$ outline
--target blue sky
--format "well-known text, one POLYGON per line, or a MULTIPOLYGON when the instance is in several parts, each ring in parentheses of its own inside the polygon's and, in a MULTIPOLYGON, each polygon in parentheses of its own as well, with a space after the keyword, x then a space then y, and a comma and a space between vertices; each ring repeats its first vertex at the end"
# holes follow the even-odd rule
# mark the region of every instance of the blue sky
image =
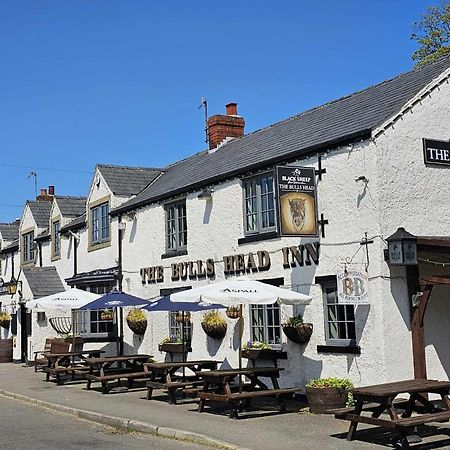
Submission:
POLYGON ((38 188, 53 184, 60 195, 86 195, 96 163, 161 167, 205 148, 203 111, 196 110, 203 96, 208 99, 210 115, 224 112, 226 103, 236 101, 246 121, 246 131, 253 131, 317 105, 392 77, 413 67, 411 56, 417 45, 409 39, 414 23, 434 0, 340 0, 309 0, 218 2, 206 1, 96 0, 12 1, 2 0, 0 4, 0 168, 2 183, 0 194, 0 221, 5 222, 21 216, 24 200, 34 198, 34 182, 26 177, 32 169, 38 173, 38 188))

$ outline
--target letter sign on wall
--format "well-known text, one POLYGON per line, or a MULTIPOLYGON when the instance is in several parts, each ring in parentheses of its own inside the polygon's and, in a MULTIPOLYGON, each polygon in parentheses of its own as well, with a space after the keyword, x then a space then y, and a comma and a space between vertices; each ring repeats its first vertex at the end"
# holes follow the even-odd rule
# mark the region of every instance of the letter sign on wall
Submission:
POLYGON ((448 141, 433 140, 424 138, 423 143, 424 161, 426 165, 442 165, 450 167, 450 142, 448 141))
POLYGON ((355 305, 364 304, 369 304, 368 287, 368 278, 366 272, 355 270, 348 270, 350 271, 345 271, 337 275, 337 281, 338 303, 343 304, 351 304, 355 305))

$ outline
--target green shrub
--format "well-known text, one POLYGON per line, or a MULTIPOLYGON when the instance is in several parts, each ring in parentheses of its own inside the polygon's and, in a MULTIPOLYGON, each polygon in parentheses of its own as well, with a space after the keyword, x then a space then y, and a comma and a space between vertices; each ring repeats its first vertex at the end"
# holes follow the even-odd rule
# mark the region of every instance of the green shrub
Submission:
POLYGON ((303 324, 303 319, 301 315, 299 313, 298 315, 289 317, 289 318, 285 324, 282 325, 285 326, 295 327, 303 324))
POLYGON ((0 312, 0 320, 3 321, 11 321, 11 317, 9 313, 5 312, 0 312))
POLYGON ((353 390, 353 383, 349 379, 343 378, 338 378, 330 377, 332 378, 313 379, 309 381, 306 385, 306 387, 317 388, 335 388, 349 390, 353 390))
POLYGON ((262 350, 267 349, 271 349, 271 346, 268 344, 263 342, 257 341, 249 341, 245 344, 244 344, 242 348, 245 350, 255 349, 262 350))
POLYGON ((226 321, 224 317, 216 310, 206 312, 203 316, 203 321, 201 322, 209 326, 222 325, 226 324, 226 321))
POLYGON ((131 309, 126 318, 128 320, 132 322, 135 322, 146 321, 146 317, 144 312, 140 309, 136 308, 132 308, 134 309, 131 309))

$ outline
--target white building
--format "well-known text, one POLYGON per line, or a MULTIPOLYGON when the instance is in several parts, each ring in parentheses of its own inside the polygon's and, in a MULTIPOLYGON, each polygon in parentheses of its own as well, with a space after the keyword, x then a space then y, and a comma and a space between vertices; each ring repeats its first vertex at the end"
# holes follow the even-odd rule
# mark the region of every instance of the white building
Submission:
MULTIPOLYGON (((159 170, 97 165, 82 216, 69 220, 56 197, 47 216, 47 235, 37 222, 31 226, 28 204, 21 222, 20 255, 26 254, 25 234, 32 228, 48 239, 41 244, 42 267, 54 267, 63 283, 104 293, 116 285, 135 295, 150 298, 232 276, 244 275, 312 295, 312 304, 297 310, 291 307, 248 308, 245 312, 245 339, 265 341, 288 355, 277 363, 284 368, 282 383, 303 386, 308 379, 327 376, 347 376, 357 385, 413 377, 413 354, 411 334, 412 295, 419 290, 419 278, 428 275, 450 275, 450 152, 433 150, 436 161, 424 161, 424 138, 448 142, 450 138, 449 106, 450 102, 450 57, 445 59, 249 134, 244 135, 244 121, 237 113, 236 103, 227 105, 227 114, 209 118, 209 149, 159 170), (279 209, 276 176, 276 166, 315 168, 317 205, 291 202, 291 209, 279 209), (415 269, 389 266, 385 259, 386 239, 401 226, 418 237, 419 263, 415 269), (337 276, 345 270, 367 272, 369 304, 345 305, 337 303, 337 276), (286 340, 280 323, 298 313, 315 327, 309 343, 299 345, 286 340), (280 230, 281 214, 293 214, 301 224, 294 236, 280 230), (305 223, 316 205, 319 226, 307 236, 298 236, 305 223), (59 221, 60 240, 55 224, 59 221)), ((448 285, 434 288, 425 319, 426 361, 430 378, 449 378, 450 356, 447 350, 450 332, 446 324, 450 293, 448 285)), ((235 366, 237 359, 237 322, 229 319, 227 335, 221 342, 206 337, 200 325, 201 314, 192 315, 192 357, 222 359, 235 366)), ((161 360, 157 343, 180 328, 168 313, 147 314, 149 324, 143 337, 136 336, 125 326, 124 351, 148 353, 161 360)), ((79 316, 81 334, 100 345, 115 341, 115 327, 95 312, 79 316)), ((34 321, 29 351, 40 349, 52 330, 34 321)), ((34 295, 23 288, 22 297, 34 295)), ((22 255, 23 276, 27 277, 22 255)))

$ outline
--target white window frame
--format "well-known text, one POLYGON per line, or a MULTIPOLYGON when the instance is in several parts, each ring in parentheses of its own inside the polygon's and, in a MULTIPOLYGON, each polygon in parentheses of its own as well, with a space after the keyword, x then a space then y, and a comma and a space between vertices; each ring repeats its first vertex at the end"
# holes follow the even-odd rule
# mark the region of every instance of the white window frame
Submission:
POLYGON ((33 263, 35 260, 34 237, 34 231, 29 232, 22 235, 22 242, 23 250, 22 255, 23 261, 22 259, 23 264, 26 264, 33 263))
POLYGON ((186 200, 175 202, 165 205, 165 224, 166 232, 165 230, 166 242, 166 253, 172 253, 179 252, 187 249, 187 217, 186 200))
POLYGON ((243 205, 244 235, 248 236, 255 235, 269 232, 277 230, 277 217, 275 195, 275 185, 273 172, 268 172, 254 177, 242 179, 243 205), (263 191, 264 181, 271 178, 271 190, 263 191), (272 212, 273 224, 265 225, 264 222, 270 220, 270 212, 272 212), (267 209, 263 209, 264 198, 267 198, 267 209), (249 208, 250 202, 255 209, 250 211, 249 208), (250 192, 248 188, 250 185, 254 189, 250 192), (272 202, 272 207, 268 204, 272 202), (253 225, 249 226, 251 221, 253 225), (269 217, 264 217, 268 215, 269 217))
POLYGON ((59 233, 60 227, 60 221, 58 220, 52 223, 52 232, 53 240, 52 244, 53 256, 60 256, 60 250, 61 252, 60 244, 61 242, 59 233))
MULTIPOLYGON (((355 305, 339 305, 337 302, 337 281, 331 281, 321 284, 323 297, 324 313, 324 322, 326 341, 328 345, 344 346, 345 345, 352 345, 356 344, 356 322, 355 305), (330 331, 330 323, 334 323, 337 327, 342 326, 338 324, 344 324, 346 337, 351 333, 351 326, 347 324, 353 324, 354 337, 348 338, 332 337, 330 331), (335 314, 334 316, 335 320, 330 320, 329 311, 329 305, 335 305, 335 314), (328 303, 328 294, 333 294, 335 302, 333 303, 328 303), (338 307, 343 313, 344 320, 339 320, 338 307)), ((337 333, 339 333, 339 328, 337 328, 337 333)))
MULTIPOLYGON (((170 311, 168 316, 169 322, 169 336, 176 335, 181 341, 183 333, 182 323, 176 321, 177 314, 182 314, 182 311, 170 311)), ((189 344, 192 338, 192 323, 190 320, 188 323, 184 323, 184 331, 185 341, 189 344)), ((185 314, 191 314, 186 312, 185 312, 185 314)))

